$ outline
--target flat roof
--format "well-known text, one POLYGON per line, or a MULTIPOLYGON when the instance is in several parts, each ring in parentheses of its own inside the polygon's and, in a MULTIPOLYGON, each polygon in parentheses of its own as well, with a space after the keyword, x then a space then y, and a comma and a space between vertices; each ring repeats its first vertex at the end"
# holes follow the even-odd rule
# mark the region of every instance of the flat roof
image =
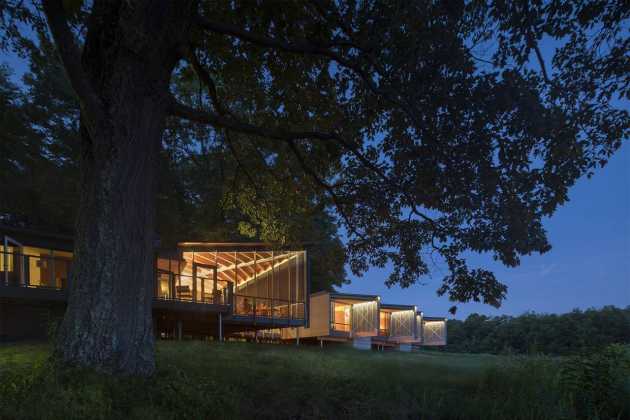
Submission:
POLYGON ((361 300, 377 300, 381 298, 377 295, 358 294, 346 293, 334 292, 330 292, 330 296, 334 298, 344 299, 361 300))
POLYGON ((447 321, 447 318, 443 317, 433 317, 423 316, 423 320, 426 321, 447 321))
POLYGON ((190 248, 188 247, 209 248, 219 248, 242 247, 250 247, 254 248, 265 247, 270 248, 274 245, 270 243, 258 242, 180 242, 176 244, 179 247, 183 247, 190 248))
POLYGON ((40 237, 47 238, 59 239, 71 241, 74 240, 72 236, 66 234, 56 233, 34 229, 29 228, 12 226, 8 225, 0 224, 0 231, 10 232, 40 237))
POLYGON ((415 310, 417 306, 413 305, 397 304, 393 304, 381 303, 381 308, 386 309, 394 309, 411 310, 415 310))

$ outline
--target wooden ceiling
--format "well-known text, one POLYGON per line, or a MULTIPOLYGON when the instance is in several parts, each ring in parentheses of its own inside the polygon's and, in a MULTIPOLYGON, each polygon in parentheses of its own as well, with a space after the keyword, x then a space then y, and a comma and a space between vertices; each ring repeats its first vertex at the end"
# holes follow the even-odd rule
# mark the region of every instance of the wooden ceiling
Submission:
POLYGON ((183 271, 187 274, 192 274, 192 262, 217 267, 217 276, 219 280, 231 281, 235 281, 239 284, 249 281, 262 274, 287 262, 296 258, 303 251, 282 252, 260 251, 244 252, 236 251, 203 251, 199 252, 187 251, 183 253, 183 259, 189 263, 183 271))

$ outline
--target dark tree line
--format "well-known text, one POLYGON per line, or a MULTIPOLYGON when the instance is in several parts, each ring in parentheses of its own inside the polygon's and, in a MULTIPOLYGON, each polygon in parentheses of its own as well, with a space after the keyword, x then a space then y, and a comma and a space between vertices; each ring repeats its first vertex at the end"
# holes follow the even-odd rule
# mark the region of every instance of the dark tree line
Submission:
POLYGON ((448 340, 447 351, 475 353, 506 353, 529 354, 568 355, 590 350, 596 350, 615 343, 630 344, 630 306, 619 308, 612 306, 606 306, 600 309, 575 310, 561 315, 528 313, 518 316, 501 316, 491 317, 472 313, 464 320, 449 320, 447 326, 448 340))

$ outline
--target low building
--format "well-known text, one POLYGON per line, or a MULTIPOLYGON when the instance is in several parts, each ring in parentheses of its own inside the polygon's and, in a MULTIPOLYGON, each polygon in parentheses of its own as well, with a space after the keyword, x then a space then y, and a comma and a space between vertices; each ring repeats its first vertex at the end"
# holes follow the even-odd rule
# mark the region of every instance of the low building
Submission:
MULTIPOLYGON (((181 242, 173 249, 155 249, 155 291, 152 311, 156 336, 160 338, 256 338, 317 341, 321 344, 330 341, 352 343, 358 348, 406 347, 414 344, 441 345, 446 344, 446 330, 443 318, 423 318, 413 305, 382 304, 378 296, 328 292, 310 293, 309 261, 306 250, 275 249, 268 243, 233 243, 181 242)), ((8 340, 45 338, 64 314, 73 258, 73 242, 71 237, 0 226, 0 339, 8 340)))
POLYGON ((415 305, 383 304, 379 296, 373 295, 353 294, 323 291, 314 293, 310 297, 309 326, 281 329, 281 337, 285 340, 297 340, 317 341, 321 347, 326 343, 351 343, 356 348, 362 349, 375 348, 381 349, 392 348, 409 351, 415 346, 423 346, 425 330, 432 333, 430 345, 446 345, 445 318, 430 318, 434 320, 425 328, 425 322, 421 312, 418 312, 415 305), (441 331, 443 344, 440 344, 436 337, 441 331), (442 326, 441 330, 437 329, 438 324, 442 326))

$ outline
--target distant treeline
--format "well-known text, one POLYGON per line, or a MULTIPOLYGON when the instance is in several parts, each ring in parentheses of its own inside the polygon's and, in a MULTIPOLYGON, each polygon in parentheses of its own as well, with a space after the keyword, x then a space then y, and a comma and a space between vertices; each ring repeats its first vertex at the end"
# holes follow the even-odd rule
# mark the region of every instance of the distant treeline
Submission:
POLYGON ((606 306, 601 309, 576 310, 562 315, 527 313, 517 317, 507 316, 491 317, 472 313, 465 321, 455 320, 448 320, 448 345, 444 350, 456 352, 483 353, 501 353, 567 355, 578 353, 582 351, 600 348, 613 343, 630 343, 630 305, 624 309, 611 306, 606 306))

